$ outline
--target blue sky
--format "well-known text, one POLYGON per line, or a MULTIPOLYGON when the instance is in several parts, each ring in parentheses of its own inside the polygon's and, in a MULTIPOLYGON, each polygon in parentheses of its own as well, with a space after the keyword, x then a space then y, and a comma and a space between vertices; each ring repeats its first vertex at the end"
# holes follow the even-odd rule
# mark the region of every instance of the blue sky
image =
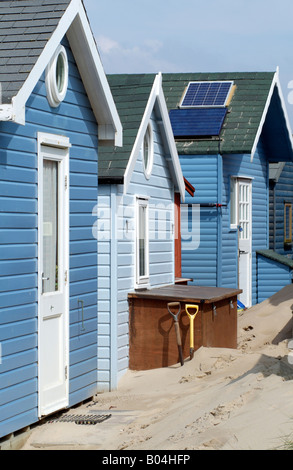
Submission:
POLYGON ((186 0, 182 2, 171 0, 84 0, 85 5, 106 73, 186 72, 257 71, 274 71, 279 65, 280 79, 283 93, 292 129, 293 126, 293 0, 186 0))

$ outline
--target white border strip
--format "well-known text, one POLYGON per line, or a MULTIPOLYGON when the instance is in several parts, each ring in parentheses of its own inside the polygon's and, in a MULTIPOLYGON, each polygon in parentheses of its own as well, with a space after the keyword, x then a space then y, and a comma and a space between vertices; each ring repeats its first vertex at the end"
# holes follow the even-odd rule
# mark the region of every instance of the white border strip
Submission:
POLYGON ((162 118, 163 126, 170 152, 172 163, 180 194, 183 202, 185 199, 185 184, 175 142, 164 95, 162 85, 162 74, 160 73, 156 75, 142 121, 139 129, 136 138, 128 163, 124 176, 124 194, 126 194, 131 178, 142 144, 145 133, 156 101, 157 99, 162 118))
POLYGON ((258 143, 265 121, 274 90, 275 86, 277 86, 278 91, 281 104, 284 115, 289 140, 293 150, 293 144, 292 133, 287 112, 283 95, 280 84, 279 75, 279 67, 277 67, 271 86, 263 113, 254 142, 251 153, 251 162, 253 162, 254 154, 255 154, 258 143))

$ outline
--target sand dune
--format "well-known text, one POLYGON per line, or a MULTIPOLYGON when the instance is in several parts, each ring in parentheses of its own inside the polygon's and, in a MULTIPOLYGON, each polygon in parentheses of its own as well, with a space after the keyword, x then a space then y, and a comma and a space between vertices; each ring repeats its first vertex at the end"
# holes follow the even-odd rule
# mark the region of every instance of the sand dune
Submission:
POLYGON ((246 311, 238 313, 238 350, 201 348, 196 352, 192 362, 187 358, 183 367, 179 364, 166 368, 140 372, 129 371, 122 379, 117 391, 97 395, 93 401, 67 413, 111 413, 111 419, 94 426, 78 426, 73 423, 46 423, 33 429, 31 436, 23 449, 77 449, 132 450, 136 449, 157 450, 217 450, 265 450, 282 448, 287 440, 293 439, 293 369, 288 342, 293 336, 292 325, 293 285, 290 285, 266 301, 246 311))

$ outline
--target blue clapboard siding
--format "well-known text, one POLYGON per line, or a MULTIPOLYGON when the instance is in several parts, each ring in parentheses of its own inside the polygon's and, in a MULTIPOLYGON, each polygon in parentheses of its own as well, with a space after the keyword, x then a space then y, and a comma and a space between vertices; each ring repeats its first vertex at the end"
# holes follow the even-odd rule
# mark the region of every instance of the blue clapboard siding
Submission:
POLYGON ((230 180, 231 176, 244 176, 252 178, 252 303, 255 304, 257 300, 256 295, 256 251, 268 248, 268 164, 266 156, 265 149, 262 139, 260 139, 252 163, 250 154, 240 155, 227 155, 223 156, 223 173, 224 177, 223 194, 223 204, 227 204, 227 208, 223 208, 222 270, 222 287, 237 287, 238 282, 237 239, 238 235, 237 230, 230 229, 230 180))
POLYGON ((275 209, 274 192, 274 188, 275 184, 274 183, 270 181, 269 184, 269 245, 270 249, 276 249, 276 245, 275 240, 276 236, 275 235, 275 209))
MULTIPOLYGON (((195 225, 197 221, 192 221, 192 226, 187 226, 192 220, 182 217, 181 221, 182 241, 182 277, 194 279, 190 284, 199 285, 217 286, 217 245, 219 224, 218 223, 218 209, 214 207, 206 207, 200 206, 200 235, 199 246, 193 247, 192 240, 189 242, 189 233, 193 233, 197 229, 195 225)), ((218 203, 218 157, 213 155, 209 156, 200 155, 192 156, 180 156, 180 161, 183 173, 189 181, 196 189, 194 198, 186 194, 185 204, 196 204, 214 204, 218 203)))
MULTIPOLYGON (((200 213, 200 240, 199 247, 193 250, 188 250, 188 242, 182 242, 182 276, 193 279, 192 284, 238 288, 238 258, 237 231, 230 228, 230 176, 244 176, 252 178, 252 192, 253 196, 252 209, 252 285, 253 303, 256 303, 256 250, 268 248, 268 164, 264 146, 262 140, 260 140, 252 163, 250 154, 239 155, 207 156, 196 155, 186 156, 179 156, 183 173, 190 182, 196 189, 194 198, 186 197, 186 203, 193 204, 201 204, 200 213), (204 207, 204 204, 222 203, 222 208, 212 207, 204 207)), ((182 234, 188 234, 187 221, 182 220, 182 234)))
MULTIPOLYGON (((275 184, 271 182, 270 187, 270 248, 281 254, 293 256, 293 245, 284 247, 284 203, 287 202, 293 204, 293 163, 289 162, 285 164, 285 165, 280 175, 279 179, 275 184), (275 198, 275 215, 274 212, 274 196, 275 198), (275 218, 275 224, 274 221, 274 216, 275 218)), ((293 229, 293 221, 292 223, 292 231, 293 229)))
POLYGON ((115 388, 119 380, 128 368, 129 358, 129 318, 128 293, 134 290, 135 284, 135 213, 136 196, 149 196, 149 230, 150 288, 174 283, 174 241, 172 233, 172 226, 174 219, 174 185, 164 151, 160 130, 154 114, 152 120, 154 132, 154 163, 151 176, 149 180, 144 177, 142 154, 138 157, 126 195, 123 186, 99 185, 99 207, 101 215, 103 206, 111 207, 111 222, 109 213, 105 213, 101 229, 105 235, 99 242, 99 329, 98 333, 99 367, 98 374, 100 391, 115 388), (162 217, 166 222, 162 227, 159 222, 162 217), (111 260, 116 263, 116 267, 112 264, 110 269, 111 260), (109 241, 109 235, 112 226, 112 235, 109 241), (114 221, 116 232, 113 231, 114 221))
POLYGON ((265 300, 271 296, 279 291, 287 285, 292 283, 292 265, 291 267, 285 264, 269 258, 260 254, 257 254, 258 285, 257 286, 257 301, 261 302, 265 300))
POLYGON ((97 345, 97 242, 92 235, 92 227, 96 219, 93 210, 97 203, 97 125, 67 41, 63 40, 69 59, 69 89, 64 102, 56 109, 51 109, 46 99, 45 78, 44 73, 27 103, 26 112, 26 126, 20 126, 10 123, 0 123, 0 338, 2 353, 0 364, 0 437, 38 421, 38 363, 37 344, 38 340, 37 275, 37 131, 67 135, 72 145, 70 152, 70 368, 70 406, 96 393, 97 345), (79 299, 84 301, 84 327, 83 331, 79 299))

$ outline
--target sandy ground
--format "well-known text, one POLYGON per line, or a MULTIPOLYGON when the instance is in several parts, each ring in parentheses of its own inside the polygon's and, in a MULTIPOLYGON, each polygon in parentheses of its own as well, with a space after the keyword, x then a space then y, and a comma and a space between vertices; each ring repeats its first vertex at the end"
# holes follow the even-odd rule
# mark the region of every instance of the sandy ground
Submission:
POLYGON ((128 450, 263 450, 282 449, 293 436, 293 369, 288 342, 293 337, 292 324, 293 285, 290 285, 263 303, 239 314, 238 329, 238 350, 201 348, 196 352, 192 361, 187 359, 183 367, 178 364, 171 367, 141 372, 128 372, 121 381, 117 391, 97 395, 93 401, 67 411, 66 415, 111 415, 106 421, 93 425, 78 425, 74 423, 54 422, 47 421, 33 428, 30 436, 22 450, 72 449, 128 450))

